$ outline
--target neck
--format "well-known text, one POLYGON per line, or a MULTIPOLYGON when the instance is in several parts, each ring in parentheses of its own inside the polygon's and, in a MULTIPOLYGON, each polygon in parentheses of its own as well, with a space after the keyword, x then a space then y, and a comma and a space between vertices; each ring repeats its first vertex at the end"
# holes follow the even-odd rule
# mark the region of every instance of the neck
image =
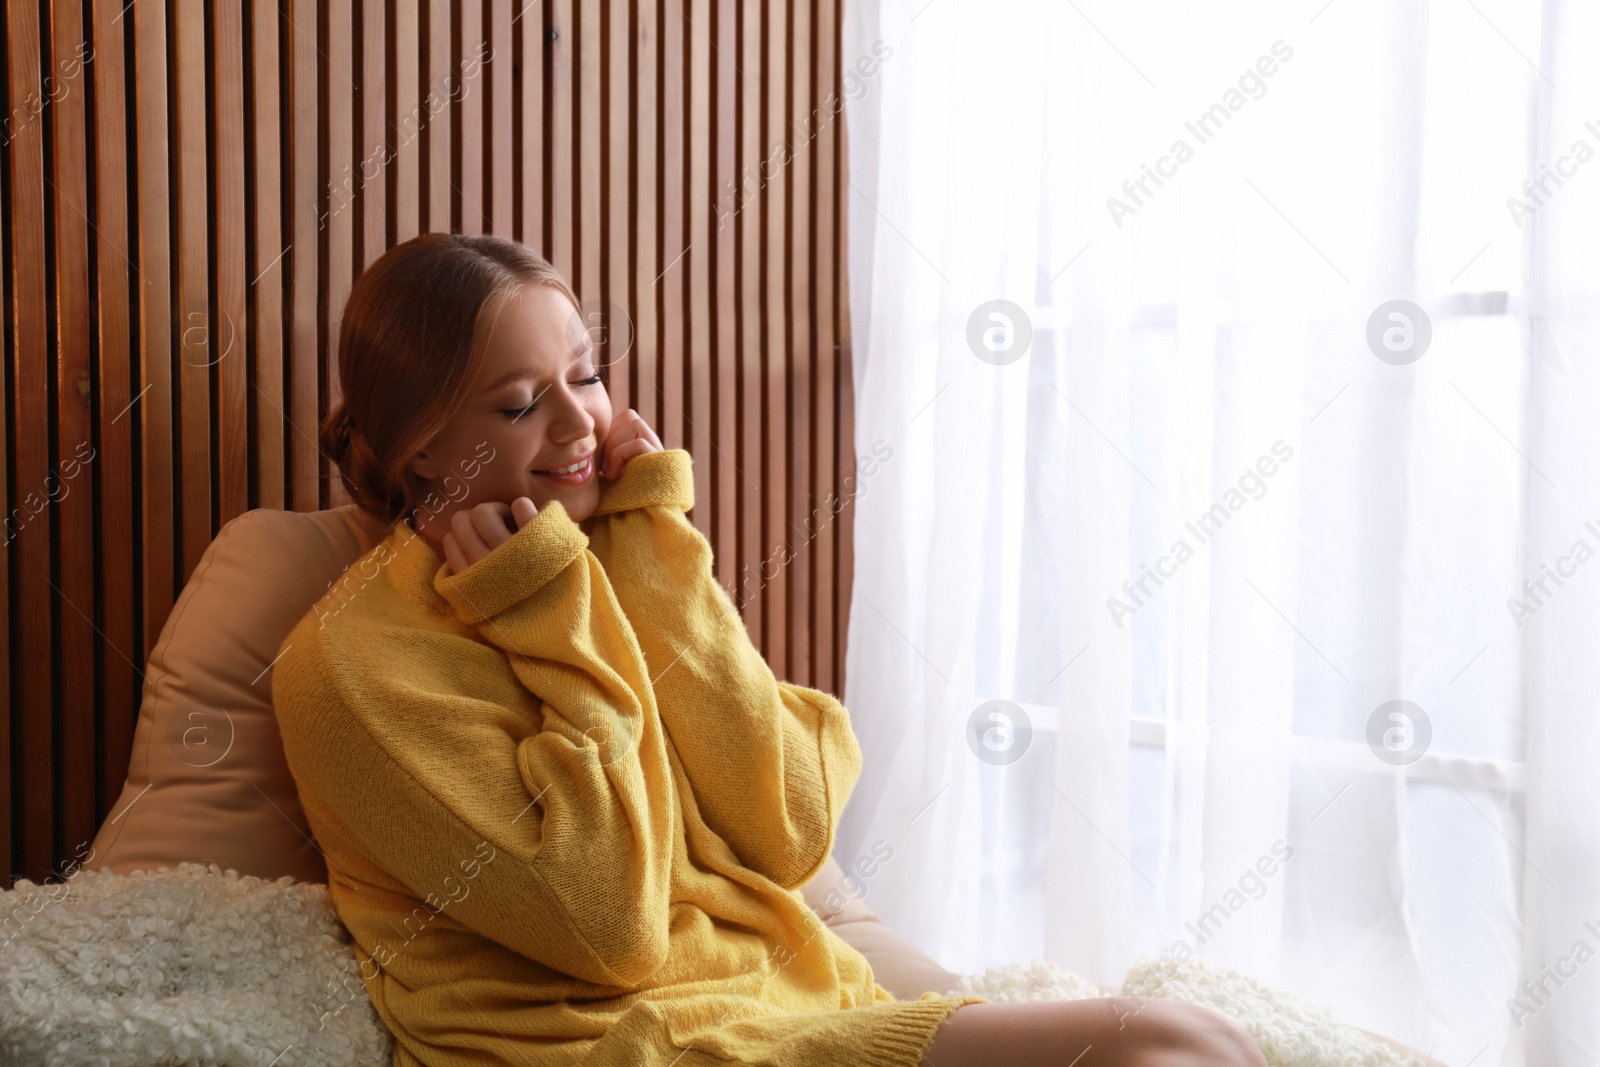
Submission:
POLYGON ((429 545, 440 559, 444 558, 442 542, 435 534, 432 528, 426 522, 419 525, 415 511, 413 513, 404 517, 403 521, 405 526, 412 536, 420 539, 429 545))

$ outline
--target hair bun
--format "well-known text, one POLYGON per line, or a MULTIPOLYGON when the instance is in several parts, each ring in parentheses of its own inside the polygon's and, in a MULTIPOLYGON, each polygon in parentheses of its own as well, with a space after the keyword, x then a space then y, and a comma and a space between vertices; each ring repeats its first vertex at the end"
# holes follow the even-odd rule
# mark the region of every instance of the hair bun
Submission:
POLYGON ((324 422, 321 434, 321 444, 324 454, 333 464, 351 499, 367 511, 384 516, 389 521, 402 513, 405 503, 403 492, 391 492, 387 496, 374 492, 372 487, 387 484, 388 478, 381 460, 365 437, 356 426, 348 406, 341 404, 324 422))
POLYGON ((348 406, 341 403, 339 408, 329 416, 322 430, 322 446, 329 459, 337 464, 343 465, 355 440, 358 436, 348 406))

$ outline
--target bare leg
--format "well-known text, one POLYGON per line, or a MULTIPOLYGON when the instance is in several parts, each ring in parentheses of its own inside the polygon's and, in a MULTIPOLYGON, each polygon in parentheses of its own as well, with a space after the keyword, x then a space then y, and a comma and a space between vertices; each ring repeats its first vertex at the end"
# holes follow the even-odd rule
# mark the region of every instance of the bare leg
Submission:
POLYGON ((1266 1062, 1256 1042, 1240 1025, 1216 1011, 1176 1000, 1119 996, 1070 1001, 1002 1002, 966 1005, 953 1011, 937 1031, 924 1056, 921 1067, 1265 1067, 1266 1062))

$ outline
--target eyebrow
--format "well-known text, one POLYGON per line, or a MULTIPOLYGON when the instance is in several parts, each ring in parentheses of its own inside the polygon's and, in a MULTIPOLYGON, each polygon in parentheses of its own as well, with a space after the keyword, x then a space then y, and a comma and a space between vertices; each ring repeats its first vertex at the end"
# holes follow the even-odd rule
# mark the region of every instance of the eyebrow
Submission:
POLYGON ((529 370, 524 368, 509 372, 498 379, 482 390, 482 394, 490 394, 512 383, 535 378, 535 374, 529 370))
MULTIPOLYGON (((487 395, 515 382, 537 379, 536 373, 526 368, 518 368, 504 374, 482 390, 480 395, 487 395)), ((592 342, 584 345, 575 357, 574 362, 585 358, 593 352, 592 342)))

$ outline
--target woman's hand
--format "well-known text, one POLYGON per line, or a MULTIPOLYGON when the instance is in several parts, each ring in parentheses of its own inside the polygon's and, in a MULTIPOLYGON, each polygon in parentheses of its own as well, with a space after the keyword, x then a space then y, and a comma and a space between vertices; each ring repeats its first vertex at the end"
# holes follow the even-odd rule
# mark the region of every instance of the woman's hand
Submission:
POLYGON ((454 512, 450 520, 451 529, 441 538, 444 554, 452 574, 459 574, 511 538, 514 533, 537 515, 538 510, 531 498, 522 495, 509 504, 497 501, 486 502, 454 512))
POLYGON ((606 439, 602 446, 601 475, 611 481, 619 478, 627 461, 635 456, 654 451, 661 451, 663 446, 655 433, 634 409, 630 408, 613 420, 606 439))

